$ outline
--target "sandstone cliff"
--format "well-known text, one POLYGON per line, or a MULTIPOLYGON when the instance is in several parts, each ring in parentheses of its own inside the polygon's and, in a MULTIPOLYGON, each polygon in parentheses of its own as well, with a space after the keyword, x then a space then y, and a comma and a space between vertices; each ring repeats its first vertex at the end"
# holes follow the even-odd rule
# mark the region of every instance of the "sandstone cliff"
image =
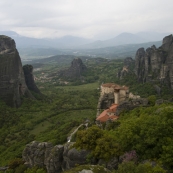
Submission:
POLYGON ((33 66, 31 65, 27 65, 29 64, 25 65, 24 64, 23 68, 25 79, 26 84, 29 90, 33 91, 40 94, 41 93, 37 86, 36 85, 34 80, 33 71, 33 66))
POLYGON ((19 107, 21 104, 21 97, 24 96, 32 97, 26 85, 20 57, 18 52, 16 48, 15 41, 9 37, 1 35, 0 38, 0 98, 4 101, 9 105, 13 107, 19 107))
POLYGON ((164 37, 161 47, 157 48, 153 45, 153 46, 145 50, 142 48, 138 49, 135 59, 135 73, 139 82, 146 82, 150 81, 155 82, 161 82, 159 83, 169 85, 173 90, 173 36, 171 35, 164 37))
POLYGON ((87 69, 87 67, 85 66, 80 58, 76 58, 71 62, 71 66, 67 69, 59 72, 59 76, 67 79, 81 79, 82 75, 87 69))

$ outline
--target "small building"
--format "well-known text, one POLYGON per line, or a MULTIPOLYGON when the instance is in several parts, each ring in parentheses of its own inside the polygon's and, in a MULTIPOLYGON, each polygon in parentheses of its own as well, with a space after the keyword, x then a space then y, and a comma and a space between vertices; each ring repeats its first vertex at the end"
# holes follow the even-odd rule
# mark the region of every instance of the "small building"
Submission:
POLYGON ((98 102, 97 111, 97 116, 96 120, 101 122, 105 122, 108 120, 114 120, 118 119, 117 112, 116 114, 117 107, 125 101, 128 101, 129 99, 134 100, 140 99, 140 96, 138 95, 134 95, 133 93, 129 93, 129 88, 126 86, 121 86, 117 84, 113 83, 107 83, 101 85, 101 90, 100 97, 98 102), (101 114, 100 115, 100 110, 103 110, 101 109, 105 109, 101 114))
POLYGON ((119 119, 118 118, 118 116, 116 116, 116 110, 119 104, 120 104, 124 101, 126 101, 129 97, 129 88, 126 86, 121 86, 117 84, 113 83, 106 83, 101 85, 101 91, 99 100, 97 108, 97 116, 96 120, 101 122, 105 122, 110 119, 113 120, 119 119), (100 115, 100 110, 104 108, 107 108, 101 113, 100 115), (107 106, 102 106, 105 104, 107 106))
POLYGON ((129 97, 129 88, 126 86, 121 86, 117 84, 113 83, 105 83, 107 84, 102 84, 101 87, 101 96, 104 96, 102 95, 113 93, 114 95, 114 102, 115 104, 119 104, 124 101, 129 97))

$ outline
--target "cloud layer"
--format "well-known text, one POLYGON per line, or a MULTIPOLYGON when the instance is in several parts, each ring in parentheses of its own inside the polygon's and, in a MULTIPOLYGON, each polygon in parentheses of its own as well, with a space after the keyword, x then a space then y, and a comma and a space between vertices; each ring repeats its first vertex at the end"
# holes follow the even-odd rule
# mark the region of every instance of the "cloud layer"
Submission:
POLYGON ((122 32, 130 32, 134 33, 143 31, 167 32, 172 33, 173 27, 172 19, 173 13, 172 6, 173 8, 173 0, 130 0, 132 1, 126 0, 70 0, 21 0, 0 0, 0 17, 1 25, 0 30, 12 30, 17 32, 22 35, 39 38, 48 37, 60 37, 66 35, 71 35, 89 38, 101 38, 101 39, 113 37, 122 32))

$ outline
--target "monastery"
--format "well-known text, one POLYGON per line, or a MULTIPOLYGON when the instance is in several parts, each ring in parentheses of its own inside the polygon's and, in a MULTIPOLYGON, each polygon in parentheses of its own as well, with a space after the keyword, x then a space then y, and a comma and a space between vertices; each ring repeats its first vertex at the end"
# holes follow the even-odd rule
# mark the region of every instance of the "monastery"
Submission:
POLYGON ((105 83, 107 84, 102 84, 101 87, 100 99, 99 100, 97 111, 100 112, 101 106, 103 101, 105 101, 105 96, 107 96, 112 99, 110 99, 112 103, 111 103, 110 107, 105 110, 100 114, 98 114, 96 120, 101 122, 105 122, 110 119, 113 120, 119 119, 118 118, 118 116, 116 114, 116 110, 119 104, 120 104, 124 101, 128 100, 130 98, 134 99, 135 98, 140 98, 140 96, 136 96, 131 93, 129 93, 129 88, 126 86, 121 86, 117 84, 113 83, 105 83))

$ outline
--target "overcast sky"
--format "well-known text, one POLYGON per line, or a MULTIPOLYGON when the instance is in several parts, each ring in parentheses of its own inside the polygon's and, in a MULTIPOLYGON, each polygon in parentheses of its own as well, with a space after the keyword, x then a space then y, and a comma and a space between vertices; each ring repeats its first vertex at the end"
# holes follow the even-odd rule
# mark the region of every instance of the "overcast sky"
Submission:
POLYGON ((39 38, 52 37, 60 37, 66 35, 70 35, 88 38, 103 39, 111 38, 123 32, 128 32, 135 33, 143 31, 148 31, 173 33, 173 0, 0 0, 0 30, 12 30, 22 35, 26 36, 39 38))

